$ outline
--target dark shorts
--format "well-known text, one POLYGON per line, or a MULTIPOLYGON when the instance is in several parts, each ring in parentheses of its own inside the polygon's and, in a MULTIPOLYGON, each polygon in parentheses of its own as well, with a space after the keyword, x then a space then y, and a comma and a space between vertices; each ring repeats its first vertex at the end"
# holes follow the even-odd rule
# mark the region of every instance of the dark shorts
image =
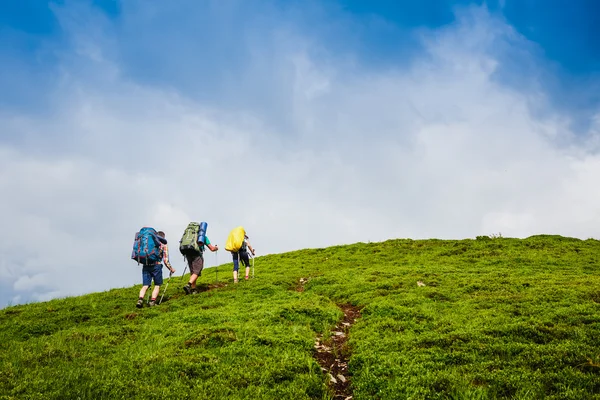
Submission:
POLYGON ((204 262, 202 254, 196 253, 187 253, 185 256, 188 263, 189 268, 192 274, 195 274, 200 276, 203 269, 204 262))
POLYGON ((238 272, 239 268, 239 261, 243 262, 242 263, 245 267, 249 267, 250 266, 249 255, 247 251, 241 251, 237 252, 232 252, 233 264, 233 270, 238 272))
POLYGON ((144 286, 150 286, 153 280, 155 285, 159 286, 163 284, 162 264, 156 264, 154 265, 144 265, 142 269, 142 280, 144 286))

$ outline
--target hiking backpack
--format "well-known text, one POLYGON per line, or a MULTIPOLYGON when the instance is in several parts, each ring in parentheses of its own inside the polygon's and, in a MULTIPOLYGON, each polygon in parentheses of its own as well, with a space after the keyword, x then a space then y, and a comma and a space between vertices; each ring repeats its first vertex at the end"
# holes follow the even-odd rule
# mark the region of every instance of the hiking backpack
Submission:
POLYGON ((245 233, 244 227, 240 226, 235 228, 230 232, 226 242, 225 247, 226 251, 234 252, 238 252, 242 247, 244 243, 245 233))
POLYGON ((160 242, 157 238, 157 234, 156 230, 150 227, 145 227, 136 233, 131 258, 139 263, 137 264, 151 265, 159 263, 162 257, 160 242))
POLYGON ((204 243, 206 239, 207 222, 196 223, 198 222, 190 222, 186 228, 180 241, 180 245, 179 250, 184 255, 189 252, 192 251, 199 253, 202 253, 204 249, 204 243), (198 244, 200 242, 202 246, 198 244))

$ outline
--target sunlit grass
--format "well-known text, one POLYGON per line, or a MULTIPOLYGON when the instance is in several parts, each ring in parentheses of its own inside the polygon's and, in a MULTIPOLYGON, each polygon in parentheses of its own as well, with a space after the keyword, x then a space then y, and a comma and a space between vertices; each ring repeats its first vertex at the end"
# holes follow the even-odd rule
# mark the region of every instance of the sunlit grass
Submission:
MULTIPOLYGON (((315 336, 327 333, 342 316, 336 304, 349 303, 362 307, 362 318, 350 330, 350 370, 355 399, 432 399, 436 398, 479 399, 600 398, 600 242, 539 235, 525 240, 482 237, 472 241, 400 240, 299 251, 256 258, 256 279, 234 285, 229 275, 230 264, 219 268, 219 278, 229 285, 192 296, 184 296, 178 277, 173 279, 163 305, 139 310, 134 307, 139 286, 41 303, 6 308, 0 312, 0 399, 192 398, 271 399, 330 398, 325 377, 312 356, 315 336), (308 278, 301 293, 297 290, 300 278, 308 278)), ((203 284, 214 283, 215 274, 208 269, 201 279, 203 284)))

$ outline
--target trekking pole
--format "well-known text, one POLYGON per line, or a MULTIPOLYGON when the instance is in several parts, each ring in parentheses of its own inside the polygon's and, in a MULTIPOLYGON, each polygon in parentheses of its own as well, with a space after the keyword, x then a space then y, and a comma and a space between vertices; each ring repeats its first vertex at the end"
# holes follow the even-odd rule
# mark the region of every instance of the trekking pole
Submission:
POLYGON ((252 258, 252 278, 254 278, 254 262, 255 264, 254 257, 255 259, 254 255, 250 258, 252 258))
POLYGON ((215 259, 216 269, 215 267, 216 273, 216 283, 218 283, 218 249, 215 253, 215 259))
POLYGON ((187 269, 188 265, 187 266, 187 262, 186 262, 184 270, 181 278, 182 278, 181 280, 183 281, 183 278, 187 269))
POLYGON ((161 304, 163 299, 166 292, 171 279, 172 273, 170 272, 168 281, 166 285, 162 295, 159 301, 159 305, 161 304))

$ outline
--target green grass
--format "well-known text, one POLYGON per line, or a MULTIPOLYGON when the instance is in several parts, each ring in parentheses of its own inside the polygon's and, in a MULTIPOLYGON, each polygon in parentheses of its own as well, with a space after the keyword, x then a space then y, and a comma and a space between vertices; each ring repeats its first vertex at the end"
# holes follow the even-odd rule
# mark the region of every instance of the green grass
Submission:
MULTIPOLYGON (((229 285, 193 296, 184 296, 178 276, 170 283, 167 301, 154 309, 134 307, 139 286, 0 310, 0 399, 194 399, 331 399, 326 380, 312 354, 316 335, 327 334, 343 316, 337 304, 350 303, 362 308, 362 318, 351 328, 349 343, 351 354, 349 365, 355 399, 600 399, 600 241, 537 235, 526 240, 480 237, 476 240, 399 240, 298 251, 256 258, 256 279, 236 285, 231 284, 231 264, 219 267, 219 279, 229 281, 229 285), (297 291, 300 278, 309 278, 302 292, 297 291)), ((209 268, 200 280, 205 284, 214 282, 215 272, 209 268)))

